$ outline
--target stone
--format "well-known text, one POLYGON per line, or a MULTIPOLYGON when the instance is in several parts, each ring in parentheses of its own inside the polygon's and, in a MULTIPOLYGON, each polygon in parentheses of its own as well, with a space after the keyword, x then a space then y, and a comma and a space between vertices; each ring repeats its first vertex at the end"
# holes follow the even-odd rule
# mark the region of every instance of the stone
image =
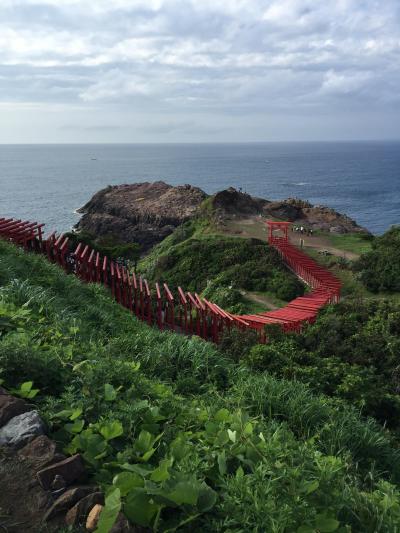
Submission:
POLYGON ((8 423, 14 417, 29 411, 33 409, 25 401, 19 398, 16 398, 7 394, 0 394, 0 427, 1 427, 8 423))
POLYGON ((55 463, 42 469, 37 472, 37 477, 43 489, 48 490, 56 476, 59 475, 63 477, 67 485, 68 485, 82 477, 85 472, 84 463, 80 453, 67 458, 62 461, 55 463))
POLYGON ((80 500, 85 497, 89 494, 93 492, 93 487, 83 486, 71 488, 64 492, 51 506, 44 515, 43 520, 47 522, 59 514, 67 512, 70 509, 80 500))
POLYGON ((30 411, 13 417, 4 427, 0 428, 0 446, 9 446, 18 449, 24 446, 31 440, 37 436, 44 434, 44 424, 37 411, 30 411))
POLYGON ((99 518, 101 513, 103 509, 103 505, 97 504, 90 510, 90 511, 86 521, 86 529, 90 532, 94 531, 96 529, 99 518))
POLYGON ((64 455, 56 452, 56 443, 48 438, 46 435, 40 435, 31 441, 25 446, 19 450, 18 455, 23 458, 28 460, 38 468, 43 468, 55 462, 58 462, 66 458, 64 455))
POLYGON ((67 485, 65 480, 61 475, 57 474, 51 484, 51 490, 54 491, 59 491, 66 488, 67 485))
POLYGON ((85 523, 91 509, 97 504, 104 505, 104 494, 101 492, 95 492, 83 498, 76 504, 70 509, 66 515, 65 520, 66 524, 70 526, 76 526, 80 524, 85 523))

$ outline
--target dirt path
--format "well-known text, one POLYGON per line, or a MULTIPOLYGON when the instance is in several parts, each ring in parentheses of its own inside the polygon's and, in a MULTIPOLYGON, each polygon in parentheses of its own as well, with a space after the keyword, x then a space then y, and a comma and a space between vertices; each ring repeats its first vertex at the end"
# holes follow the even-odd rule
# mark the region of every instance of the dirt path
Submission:
MULTIPOLYGON (((222 228, 222 233, 247 238, 257 238, 263 240, 267 240, 267 231, 264 217, 252 216, 245 218, 228 220, 222 228)), ((325 250, 334 256, 343 257, 352 260, 358 259, 360 255, 353 252, 343 250, 337 247, 331 245, 328 238, 322 235, 318 235, 308 236, 297 233, 289 232, 289 236, 290 242, 296 246, 300 245, 300 238, 304 238, 304 243, 305 251, 309 248, 319 251, 325 250)))
POLYGON ((254 293, 241 290, 241 294, 247 299, 260 304, 266 308, 266 310, 274 310, 279 308, 271 299, 266 296, 254 293))

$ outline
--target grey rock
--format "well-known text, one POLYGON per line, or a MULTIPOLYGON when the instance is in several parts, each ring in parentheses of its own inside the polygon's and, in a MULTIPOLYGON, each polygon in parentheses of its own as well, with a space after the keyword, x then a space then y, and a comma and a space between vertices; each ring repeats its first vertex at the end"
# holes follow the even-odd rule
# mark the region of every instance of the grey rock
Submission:
POLYGON ((7 424, 0 429, 0 446, 8 446, 19 449, 25 445, 36 436, 44 434, 44 424, 37 411, 31 411, 16 416, 10 420, 7 424))

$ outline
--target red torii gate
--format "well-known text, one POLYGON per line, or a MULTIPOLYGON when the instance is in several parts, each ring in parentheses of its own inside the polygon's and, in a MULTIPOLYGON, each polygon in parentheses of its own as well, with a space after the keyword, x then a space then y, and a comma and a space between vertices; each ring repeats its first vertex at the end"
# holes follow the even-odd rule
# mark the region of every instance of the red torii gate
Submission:
POLYGON ((268 234, 268 243, 272 244, 277 241, 284 243, 288 243, 288 230, 292 223, 285 221, 277 221, 267 220, 268 234), (274 231, 279 231, 283 232, 283 236, 278 237, 274 235, 274 231))

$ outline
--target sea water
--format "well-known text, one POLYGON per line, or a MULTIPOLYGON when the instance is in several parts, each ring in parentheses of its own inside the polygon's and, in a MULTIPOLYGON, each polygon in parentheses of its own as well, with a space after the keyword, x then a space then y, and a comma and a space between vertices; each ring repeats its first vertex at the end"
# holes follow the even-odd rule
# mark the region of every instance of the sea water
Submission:
POLYGON ((394 224, 400 224, 400 142, 348 142, 344 143, 255 143, 233 144, 174 144, 0 145, 0 216, 13 217, 46 223, 47 230, 67 231, 79 220, 75 210, 85 204, 95 192, 107 185, 162 180, 173 185, 190 183, 210 193, 232 186, 256 196, 272 200, 295 197, 307 200, 314 204, 326 205, 348 215, 374 233, 380 234, 394 224))

